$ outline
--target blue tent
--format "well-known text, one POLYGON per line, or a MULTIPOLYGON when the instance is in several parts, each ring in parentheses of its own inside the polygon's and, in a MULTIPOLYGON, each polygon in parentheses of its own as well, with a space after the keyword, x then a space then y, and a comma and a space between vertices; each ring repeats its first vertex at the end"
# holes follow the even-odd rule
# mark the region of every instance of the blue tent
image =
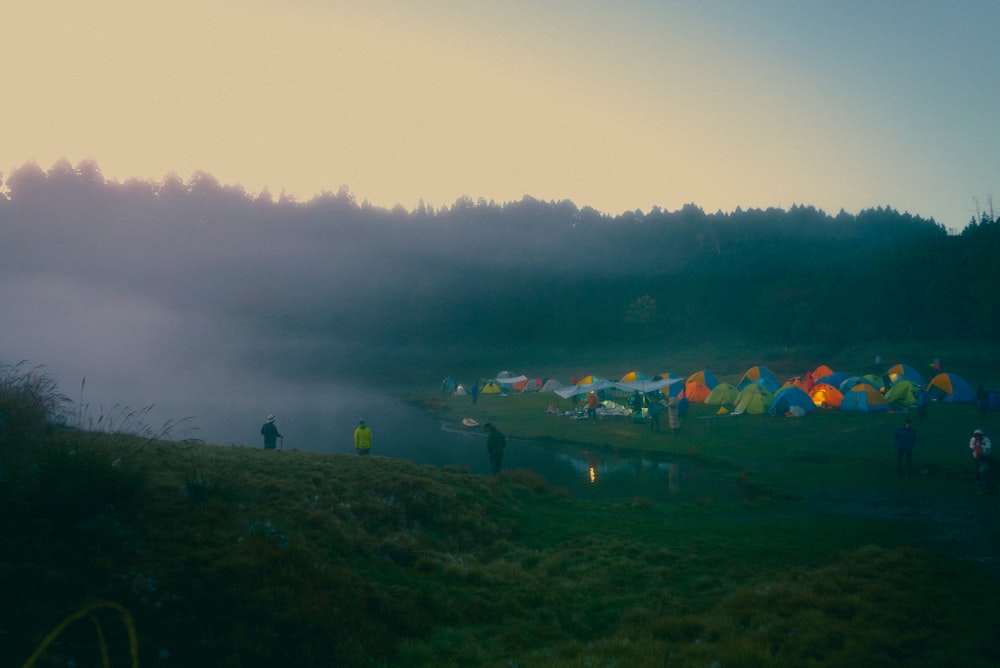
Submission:
POLYGON ((751 384, 757 384, 767 389, 772 394, 778 391, 781 385, 771 371, 763 366, 754 366, 747 370, 736 386, 738 389, 742 390, 751 384))
MULTIPOLYGON (((925 386, 925 382, 921 374, 911 366, 904 364, 897 364, 890 368, 887 373, 892 384, 904 379, 910 380, 921 386, 925 386)), ((890 388, 884 388, 887 390, 890 388)))
POLYGON ((927 388, 928 394, 936 400, 948 403, 974 403, 976 399, 976 392, 968 382, 953 373, 941 373, 934 377, 930 382, 927 388))
POLYGON ((795 386, 790 386, 781 390, 775 394, 769 409, 769 415, 779 415, 787 413, 800 414, 806 414, 817 410, 817 407, 808 394, 800 388, 795 386))
POLYGON ((814 383, 825 383, 839 389, 841 384, 850 377, 850 374, 845 372, 836 372, 829 375, 819 378, 814 379, 814 383))
POLYGON ((840 410, 866 412, 889 409, 889 404, 878 390, 862 382, 843 394, 844 397, 839 408, 840 410))

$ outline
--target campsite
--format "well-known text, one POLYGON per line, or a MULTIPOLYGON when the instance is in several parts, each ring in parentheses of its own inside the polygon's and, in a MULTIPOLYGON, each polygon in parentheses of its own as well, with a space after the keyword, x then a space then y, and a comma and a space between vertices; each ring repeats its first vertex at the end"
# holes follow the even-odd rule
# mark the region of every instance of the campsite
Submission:
MULTIPOLYGON (((435 421, 466 432, 473 448, 484 453, 483 420, 504 426, 511 460, 526 445, 592 456, 580 473, 597 493, 584 495, 552 485, 531 468, 509 467, 497 480, 453 466, 418 466, 401 459, 170 442, 155 437, 58 431, 33 435, 33 450, 13 459, 5 449, 5 536, 17 537, 2 584, 22 606, 3 617, 5 665, 18 665, 40 649, 39 666, 108 653, 114 665, 127 665, 132 633, 141 665, 383 665, 387 666, 532 665, 740 666, 763 665, 995 665, 995 636, 980 631, 1000 623, 997 607, 998 500, 973 483, 967 441, 970 426, 1000 429, 1000 412, 935 400, 918 429, 914 474, 900 479, 895 473, 892 434, 909 409, 720 413, 716 404, 693 402, 679 433, 657 433, 610 406, 596 423, 573 418, 573 400, 550 391, 506 390, 495 375, 501 391, 472 397, 430 385, 406 395, 435 421), (627 480, 602 496, 609 461, 646 462, 627 474, 663 488, 658 496, 629 495, 627 480)), ((744 371, 711 375, 737 387, 744 371)))

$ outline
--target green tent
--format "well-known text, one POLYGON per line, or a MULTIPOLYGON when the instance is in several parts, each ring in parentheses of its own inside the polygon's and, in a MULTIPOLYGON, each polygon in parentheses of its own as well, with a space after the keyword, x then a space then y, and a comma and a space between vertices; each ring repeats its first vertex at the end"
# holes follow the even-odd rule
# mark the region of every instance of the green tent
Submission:
POLYGON ((703 403, 710 405, 721 405, 734 403, 740 391, 733 385, 729 383, 719 383, 714 387, 703 403))
POLYGON ((894 383, 884 396, 889 405, 906 407, 916 405, 917 401, 917 394, 919 387, 915 382, 907 379, 903 379, 894 383))
POLYGON ((746 386, 739 394, 736 401, 736 405, 733 411, 734 414, 762 414, 767 412, 773 399, 773 393, 765 386, 754 383, 746 386))

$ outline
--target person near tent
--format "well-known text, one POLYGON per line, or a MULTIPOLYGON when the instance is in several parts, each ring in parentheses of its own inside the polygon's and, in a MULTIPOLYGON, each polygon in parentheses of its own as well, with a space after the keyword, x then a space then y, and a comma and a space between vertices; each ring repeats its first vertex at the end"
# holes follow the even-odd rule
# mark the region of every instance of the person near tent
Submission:
POLYGON ((479 387, 479 383, 478 379, 473 382, 470 389, 470 393, 472 400, 473 405, 476 405, 478 401, 479 387))
POLYGON ((494 478, 498 477, 501 470, 506 440, 502 432, 489 422, 484 425, 484 430, 487 434, 487 450, 490 461, 491 469, 494 478))
POLYGON ((916 402, 919 418, 923 419, 927 417, 928 413, 928 407, 930 403, 930 398, 928 393, 923 386, 918 386, 916 394, 916 402))
POLYGON ((366 456, 369 455, 372 445, 372 431, 367 425, 364 419, 361 419, 354 431, 354 444, 357 454, 366 456))
POLYGON ((651 431, 659 433, 661 431, 660 422, 660 417, 665 407, 664 400, 661 399, 657 401, 652 401, 649 406, 648 412, 650 420, 651 431))
POLYGON ((597 408, 600 402, 599 401, 595 391, 591 390, 588 395, 586 407, 587 409, 588 418, 594 421, 597 421, 597 408))
POLYGON ((679 403, 679 399, 675 396, 669 398, 667 406, 668 419, 671 430, 675 434, 679 432, 681 425, 679 403))
POLYGON ((912 455, 916 440, 916 433, 914 429, 910 418, 906 418, 901 426, 896 429, 895 438, 897 457, 897 475, 902 476, 904 472, 904 462, 905 464, 905 473, 909 476, 912 472, 912 455))
POLYGON ((972 453, 974 459, 975 473, 975 480, 977 483, 982 481, 985 475, 991 474, 991 442, 981 429, 976 429, 969 443, 969 447, 972 453))
POLYGON ((265 423, 261 427, 260 432, 264 440, 264 449, 275 449, 277 444, 277 438, 284 438, 279 432, 275 423, 276 419, 274 414, 267 416, 265 423))
POLYGON ((643 397, 639 390, 635 390, 630 400, 630 408, 632 412, 632 417, 634 422, 641 423, 643 419, 642 411, 643 409, 643 397))

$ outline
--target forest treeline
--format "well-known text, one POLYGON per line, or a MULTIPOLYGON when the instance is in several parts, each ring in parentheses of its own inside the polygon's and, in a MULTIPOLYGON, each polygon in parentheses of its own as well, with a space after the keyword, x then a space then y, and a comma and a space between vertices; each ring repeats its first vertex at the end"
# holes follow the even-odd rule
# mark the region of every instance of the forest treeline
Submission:
POLYGON ((461 198, 448 207, 382 208, 358 202, 346 187, 302 202, 265 193, 253 195, 200 172, 185 182, 172 175, 159 182, 105 180, 96 164, 59 162, 47 171, 29 163, 8 175, 0 202, 0 239, 5 273, 60 272, 98 288, 137 295, 185 314, 205 312, 222 315, 238 330, 257 332, 245 354, 280 351, 282 364, 303 372, 323 373, 324 365, 367 359, 365 352, 395 351, 389 359, 466 348, 488 354, 520 346, 571 351, 620 344, 683 346, 718 337, 787 344, 828 344, 902 340, 995 341, 1000 335, 1000 224, 989 210, 954 235, 932 220, 884 207, 832 215, 810 206, 707 213, 692 203, 676 211, 638 211, 612 216, 566 201, 542 201, 529 197, 506 203, 461 198))

